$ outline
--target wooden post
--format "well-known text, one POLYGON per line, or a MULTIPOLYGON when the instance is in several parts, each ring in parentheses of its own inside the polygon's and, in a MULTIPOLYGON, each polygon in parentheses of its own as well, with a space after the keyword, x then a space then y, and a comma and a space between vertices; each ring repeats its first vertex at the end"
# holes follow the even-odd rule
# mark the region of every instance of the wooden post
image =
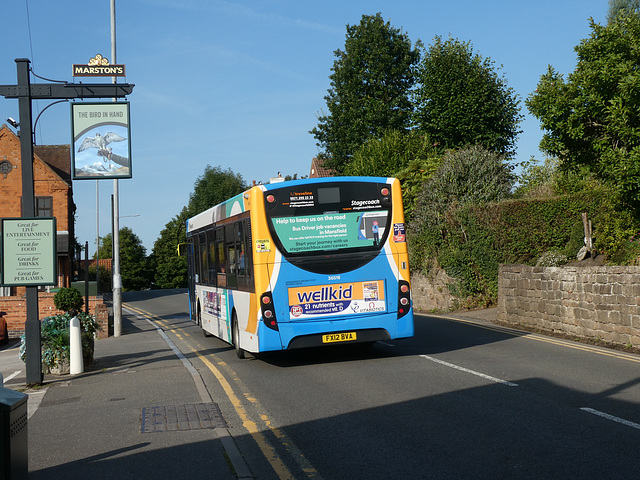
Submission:
POLYGON ((592 230, 592 224, 591 220, 588 220, 586 212, 582 212, 582 216, 584 231, 584 244, 587 252, 593 257, 596 256, 593 249, 592 230))

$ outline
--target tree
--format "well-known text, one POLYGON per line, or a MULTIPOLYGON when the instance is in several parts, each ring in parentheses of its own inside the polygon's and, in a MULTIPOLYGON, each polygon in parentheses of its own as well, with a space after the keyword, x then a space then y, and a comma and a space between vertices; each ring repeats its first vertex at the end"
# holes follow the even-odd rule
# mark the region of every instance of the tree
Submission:
POLYGON ((207 165, 203 174, 196 180, 193 191, 190 195, 187 211, 189 217, 196 215, 218 204, 223 202, 248 188, 241 175, 233 173, 231 169, 224 171, 219 167, 213 167, 207 165))
POLYGON ((508 165, 503 156, 477 145, 446 153, 438 170, 424 183, 415 208, 413 218, 409 225, 411 252, 418 270, 425 267, 425 260, 437 254, 439 247, 448 234, 447 219, 456 209, 470 204, 476 205, 499 201, 508 198, 515 182, 515 177, 512 172, 512 167, 508 165))
MULTIPOLYGON (((143 245, 139 237, 128 227, 120 228, 119 236, 120 250, 120 267, 123 291, 136 291, 143 290, 151 286, 151 274, 149 270, 146 255, 146 249, 143 245)), ((100 248, 100 258, 108 258, 112 256, 112 248, 113 242, 111 233, 103 237, 103 242, 100 248)))
POLYGON ((172 219, 167 223, 154 244, 152 257, 155 265, 155 272, 154 279, 156 288, 187 288, 187 258, 178 256, 177 252, 178 244, 186 242, 185 224, 188 217, 187 210, 185 206, 180 214, 172 219))
POLYGON ((546 131, 540 144, 542 150, 560 160, 560 167, 565 170, 576 170, 581 167, 586 167, 596 176, 618 189, 624 200, 640 208, 640 61, 640 15, 632 14, 623 16, 603 27, 590 19, 591 35, 574 48, 578 57, 577 69, 568 75, 566 80, 550 66, 539 82, 536 90, 526 101, 529 111, 541 121, 542 128, 546 131))
POLYGON ((640 13, 640 0, 609 0, 609 9, 607 15, 607 19, 608 23, 615 21, 619 16, 623 15, 632 14, 632 13, 636 14, 640 13))
POLYGON ((190 195, 188 206, 184 207, 181 212, 167 223, 154 244, 152 258, 155 268, 154 280, 157 288, 182 288, 187 286, 187 267, 186 258, 177 256, 178 244, 186 242, 185 223, 187 219, 204 211, 242 192, 248 188, 239 174, 235 174, 230 168, 224 171, 219 167, 212 167, 207 165, 203 174, 196 180, 193 191, 190 195))
POLYGON ((508 158, 514 154, 516 138, 520 132, 518 126, 523 117, 520 113, 519 100, 513 89, 507 86, 506 78, 498 76, 494 63, 490 58, 483 58, 473 51, 471 44, 450 38, 444 42, 440 36, 436 36, 433 43, 423 56, 416 73, 418 85, 413 96, 415 106, 414 123, 420 131, 427 134, 443 151, 478 144, 508 158))
POLYGON ((405 211, 405 217, 408 221, 411 217, 414 203, 423 183, 431 176, 440 164, 441 156, 427 136, 415 131, 407 133, 396 130, 389 130, 379 139, 373 137, 366 141, 355 153, 351 162, 346 166, 344 171, 345 175, 366 176, 398 177, 402 183, 403 199, 405 211))
POLYGON ((386 131, 381 137, 371 137, 356 150, 350 163, 345 166, 344 171, 345 175, 360 176, 394 176, 408 166, 409 162, 417 158, 427 158, 432 148, 431 143, 426 136, 421 135, 417 132, 407 133, 396 130, 386 131))
POLYGON ((359 25, 347 25, 345 49, 334 51, 336 59, 332 68, 330 88, 326 98, 328 113, 318 114, 318 125, 309 132, 316 138, 318 147, 325 150, 319 154, 325 159, 325 166, 341 173, 351 160, 354 153, 368 138, 381 136, 387 129, 404 130, 409 128, 412 108, 409 93, 414 83, 413 69, 420 57, 419 49, 412 47, 408 36, 384 21, 380 13, 373 16, 363 15, 359 25))

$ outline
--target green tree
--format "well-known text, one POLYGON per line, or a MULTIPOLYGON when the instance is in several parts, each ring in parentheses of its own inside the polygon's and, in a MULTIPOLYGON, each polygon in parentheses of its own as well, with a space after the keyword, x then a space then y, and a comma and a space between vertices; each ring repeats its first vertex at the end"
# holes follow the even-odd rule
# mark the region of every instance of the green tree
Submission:
POLYGON ((336 59, 332 68, 330 87, 326 100, 328 113, 323 112, 318 115, 318 125, 309 132, 316 138, 318 147, 322 150, 320 156, 325 158, 325 166, 341 173, 356 151, 368 138, 381 136, 387 129, 406 130, 410 125, 412 107, 409 93, 414 83, 413 69, 420 57, 419 49, 413 47, 407 35, 384 21, 380 13, 374 16, 363 15, 359 25, 347 25, 345 49, 334 51, 336 59))
MULTIPOLYGON (((148 262, 146 256, 146 249, 143 245, 139 237, 128 227, 120 228, 119 236, 120 254, 120 269, 123 291, 136 291, 143 290, 151 287, 151 273, 148 267, 148 262)), ((113 242, 112 235, 110 233, 103 238, 103 242, 100 248, 100 258, 110 258, 112 255, 113 242)))
POLYGON ((186 258, 177 256, 178 244, 186 242, 185 224, 187 219, 204 211, 242 192, 248 188, 239 174, 235 174, 231 169, 223 170, 219 167, 212 167, 207 165, 203 174, 196 180, 193 191, 190 195, 188 205, 175 217, 167 223, 154 244, 152 258, 155 268, 154 277, 156 288, 181 288, 187 286, 187 265, 186 258))
POLYGON ((608 23, 615 21, 619 16, 623 15, 632 14, 632 13, 636 14, 640 13, 640 0, 609 0, 609 7, 607 15, 607 19, 608 23))
POLYGON ((636 206, 640 205, 640 16, 633 14, 620 17, 606 26, 601 26, 590 19, 591 35, 575 47, 578 57, 577 69, 568 75, 566 80, 550 66, 541 79, 536 90, 526 101, 529 111, 540 120, 545 133, 540 144, 541 149, 550 155, 558 157, 561 169, 573 171, 585 166, 596 176, 618 189, 624 200, 636 206))
POLYGON ((417 128, 428 135, 442 150, 459 148, 477 144, 510 158, 515 151, 515 141, 520 131, 518 126, 523 117, 520 113, 519 100, 513 89, 507 86, 506 78, 498 76, 494 62, 489 58, 483 58, 473 51, 471 44, 450 38, 444 42, 441 36, 436 36, 433 43, 423 56, 416 73, 418 83, 413 96, 415 107, 414 122, 417 128))
POLYGON ((187 209, 188 217, 193 216, 214 206, 225 201, 235 195, 247 189, 247 187, 241 175, 233 173, 232 169, 223 170, 219 167, 213 167, 207 165, 203 174, 196 180, 193 191, 190 195, 187 209))
POLYGON ((380 138, 370 138, 356 151, 351 162, 345 167, 344 175, 367 176, 396 177, 400 179, 402 186, 405 217, 408 221, 411 217, 415 200, 425 181, 433 174, 440 164, 441 160, 441 155, 427 136, 415 131, 407 133, 396 130, 389 130, 380 138))
MULTIPOLYGON (((477 145, 446 153, 438 170, 424 183, 415 208, 413 218, 409 225, 412 261, 418 270, 426 268, 429 259, 435 257, 440 246, 449 233, 447 223, 454 211, 467 205, 479 205, 502 200, 509 197, 515 181, 511 166, 507 164, 504 158, 496 153, 477 145)), ((457 234, 465 235, 464 231, 457 234)))
POLYGON ((350 163, 345 166, 344 171, 345 175, 362 176, 394 176, 400 171, 407 167, 410 161, 419 158, 427 158, 433 147, 427 137, 416 132, 407 133, 396 130, 386 131, 380 138, 371 137, 356 150, 350 163))
POLYGON ((186 242, 185 224, 188 217, 186 206, 178 216, 174 217, 167 223, 154 244, 152 257, 155 265, 155 274, 154 279, 156 288, 183 288, 187 287, 187 258, 178 256, 177 251, 178 245, 186 242))

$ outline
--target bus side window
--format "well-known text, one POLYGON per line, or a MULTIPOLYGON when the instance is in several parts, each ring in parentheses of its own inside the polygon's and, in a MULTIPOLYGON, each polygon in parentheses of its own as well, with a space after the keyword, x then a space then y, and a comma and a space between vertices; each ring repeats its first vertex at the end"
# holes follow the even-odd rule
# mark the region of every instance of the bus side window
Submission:
POLYGON ((217 278, 216 272, 215 251, 215 241, 214 230, 209 229, 211 230, 207 230, 207 249, 208 255, 209 277, 209 283, 215 285, 217 278))
POLYGON ((244 233, 243 222, 237 222, 234 227, 235 229, 235 240, 238 258, 238 269, 239 283, 245 284, 244 277, 246 277, 246 265, 245 252, 244 233))
POLYGON ((237 260, 234 230, 234 224, 230 224, 225 227, 225 235, 226 251, 228 258, 227 282, 228 288, 234 288, 238 286, 237 277, 237 260))
POLYGON ((207 259, 207 251, 206 234, 203 232, 198 235, 199 239, 199 245, 200 267, 200 284, 209 284, 209 273, 207 259))
POLYGON ((224 287, 227 285, 226 278, 226 258, 224 244, 224 228, 222 227, 216 229, 215 234, 215 247, 217 254, 216 260, 217 262, 217 275, 218 285, 224 287))
POLYGON ((252 239, 251 234, 250 219, 248 218, 244 220, 244 242, 245 264, 246 272, 247 286, 251 286, 252 282, 251 278, 252 278, 253 267, 252 262, 252 239))

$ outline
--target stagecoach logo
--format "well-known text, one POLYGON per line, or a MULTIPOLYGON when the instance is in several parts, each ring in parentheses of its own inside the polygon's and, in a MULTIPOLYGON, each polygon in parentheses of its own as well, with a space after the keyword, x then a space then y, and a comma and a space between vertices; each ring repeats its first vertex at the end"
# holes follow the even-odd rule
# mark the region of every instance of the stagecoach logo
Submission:
POLYGON ((120 77, 125 76, 125 65, 110 65, 108 59, 99 54, 96 55, 96 56, 90 59, 87 65, 83 65, 73 64, 73 77, 120 77))

